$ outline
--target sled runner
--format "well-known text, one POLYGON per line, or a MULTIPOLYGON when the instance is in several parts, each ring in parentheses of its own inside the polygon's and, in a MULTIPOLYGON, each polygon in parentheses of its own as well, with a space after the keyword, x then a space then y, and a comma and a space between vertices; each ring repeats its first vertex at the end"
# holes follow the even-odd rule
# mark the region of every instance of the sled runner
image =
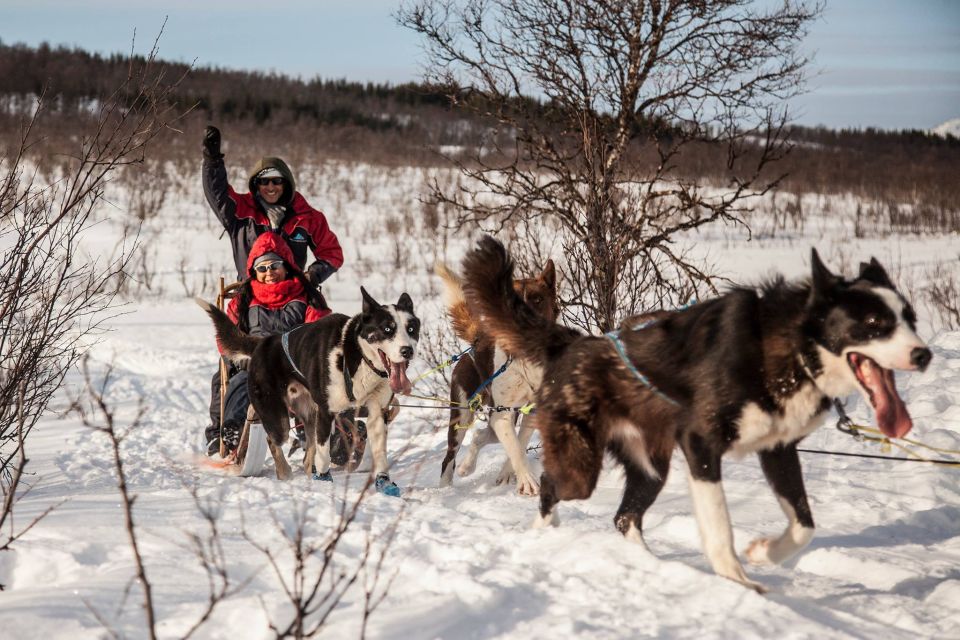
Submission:
POLYGON ((267 436, 262 424, 256 415, 254 408, 251 404, 248 409, 240 440, 235 456, 235 463, 239 468, 238 476, 247 477, 259 475, 264 465, 268 450, 267 436))

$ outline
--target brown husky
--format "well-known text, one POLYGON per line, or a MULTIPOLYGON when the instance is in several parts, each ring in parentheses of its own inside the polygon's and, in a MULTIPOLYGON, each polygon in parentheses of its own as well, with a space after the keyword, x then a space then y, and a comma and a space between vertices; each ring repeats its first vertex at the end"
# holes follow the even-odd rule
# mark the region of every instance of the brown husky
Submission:
MULTIPOLYGON (((485 382, 513 356, 501 349, 482 329, 482 323, 466 304, 459 277, 443 264, 437 264, 436 271, 445 284, 445 301, 456 335, 473 346, 473 351, 457 363, 452 374, 450 396, 453 406, 464 407, 485 382)), ((461 463, 458 472, 461 477, 468 475, 475 469, 477 455, 482 447, 499 439, 508 455, 495 483, 500 484, 516 479, 518 494, 537 495, 540 485, 528 468, 525 451, 533 431, 526 419, 522 421, 519 437, 514 429, 518 414, 514 411, 501 411, 491 414, 490 426, 476 430, 467 454, 461 463)), ((522 358, 514 358, 502 373, 480 391, 483 404, 490 406, 518 407, 531 402, 542 378, 542 367, 522 358)), ((537 277, 513 280, 514 291, 548 323, 554 323, 558 315, 555 266, 550 259, 537 277)), ((469 426, 474 420, 474 414, 469 409, 461 408, 451 412, 448 428, 448 447, 441 471, 441 486, 450 486, 456 465, 456 457, 469 426)))

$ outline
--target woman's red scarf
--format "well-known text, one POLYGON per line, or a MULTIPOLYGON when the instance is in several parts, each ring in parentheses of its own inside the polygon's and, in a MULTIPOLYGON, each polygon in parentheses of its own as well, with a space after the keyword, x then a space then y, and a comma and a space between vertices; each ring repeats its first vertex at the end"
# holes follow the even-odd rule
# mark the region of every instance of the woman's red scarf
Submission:
POLYGON ((294 277, 275 283, 260 282, 255 279, 251 279, 251 285, 254 298, 250 303, 260 305, 270 309, 276 309, 281 307, 295 299, 302 297, 304 288, 300 280, 294 277))

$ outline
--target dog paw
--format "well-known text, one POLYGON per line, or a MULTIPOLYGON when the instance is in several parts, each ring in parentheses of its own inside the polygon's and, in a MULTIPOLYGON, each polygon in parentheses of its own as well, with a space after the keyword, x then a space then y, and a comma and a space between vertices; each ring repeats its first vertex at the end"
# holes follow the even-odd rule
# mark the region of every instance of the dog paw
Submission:
POLYGON ((375 488, 377 492, 391 497, 400 497, 401 491, 399 487, 385 474, 381 474, 376 477, 375 484, 375 488))
POLYGON ((508 484, 516 482, 516 476, 510 468, 509 468, 500 472, 497 477, 495 483, 498 486, 505 484, 508 484))
POLYGON ((545 516, 538 512, 537 515, 531 525, 531 528, 536 529, 541 529, 549 527, 557 527, 560 523, 559 517, 558 517, 555 509, 545 516))
POLYGON ((756 565, 770 565, 774 563, 770 557, 770 547, 772 542, 770 538, 759 538, 752 541, 744 551, 744 555, 751 564, 756 565))
POLYGON ((443 470, 441 474, 439 483, 439 487, 444 488, 452 486, 453 482, 452 478, 453 478, 454 469, 449 466, 443 470))
POLYGON ((315 470, 312 475, 313 480, 319 481, 323 481, 332 482, 333 478, 330 471, 328 470, 322 473, 317 473, 315 470))
POLYGON ((529 474, 517 476, 517 490, 518 494, 526 496, 535 496, 539 495, 539 484, 533 476, 529 474))
POLYGON ((456 468, 456 472, 459 477, 466 477, 470 475, 474 472, 476 464, 475 460, 468 457, 461 462, 456 468))

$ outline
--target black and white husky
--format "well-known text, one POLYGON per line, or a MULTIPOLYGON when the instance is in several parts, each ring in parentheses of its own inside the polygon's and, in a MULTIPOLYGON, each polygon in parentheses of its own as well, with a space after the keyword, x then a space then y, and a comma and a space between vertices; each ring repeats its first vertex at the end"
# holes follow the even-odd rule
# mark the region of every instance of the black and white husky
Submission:
POLYGON ((605 451, 610 452, 625 468, 626 486, 614 523, 627 538, 642 544, 642 518, 664 485, 675 445, 684 451, 695 513, 705 553, 717 574, 763 592, 745 573, 734 550, 731 526, 721 484, 721 457, 757 452, 763 471, 790 522, 782 536, 754 540, 745 551, 749 561, 756 564, 781 563, 803 549, 813 537, 814 525, 803 483, 796 444, 823 423, 833 399, 859 390, 874 409, 879 427, 888 437, 903 437, 913 424, 895 386, 893 370, 924 370, 932 355, 916 333, 914 312, 876 260, 861 265, 859 276, 850 282, 832 274, 812 251, 812 280, 794 285, 778 279, 756 290, 741 288, 684 310, 659 315, 655 322, 602 337, 588 336, 555 324, 547 324, 516 295, 512 285, 513 265, 501 244, 487 237, 465 258, 463 271, 465 294, 484 317, 485 329, 510 351, 540 363, 548 372, 538 393, 534 427, 540 430, 543 449, 539 527, 553 522, 557 501, 588 498, 596 486, 605 451))
POLYGON ((367 429, 378 490, 397 496, 400 492, 389 479, 386 451, 386 425, 392 393, 410 393, 411 384, 406 374, 408 363, 415 356, 421 324, 415 314, 411 298, 404 292, 395 305, 380 305, 362 288, 362 312, 352 317, 341 314, 332 314, 283 335, 259 338, 243 334, 225 314, 206 301, 197 300, 213 319, 221 352, 235 362, 248 361, 250 400, 264 426, 279 479, 287 480, 292 473, 280 449, 288 434, 288 411, 294 413, 305 424, 306 444, 304 467, 308 476, 314 463, 319 477, 329 477, 329 439, 333 415, 366 406, 369 415, 367 429))

